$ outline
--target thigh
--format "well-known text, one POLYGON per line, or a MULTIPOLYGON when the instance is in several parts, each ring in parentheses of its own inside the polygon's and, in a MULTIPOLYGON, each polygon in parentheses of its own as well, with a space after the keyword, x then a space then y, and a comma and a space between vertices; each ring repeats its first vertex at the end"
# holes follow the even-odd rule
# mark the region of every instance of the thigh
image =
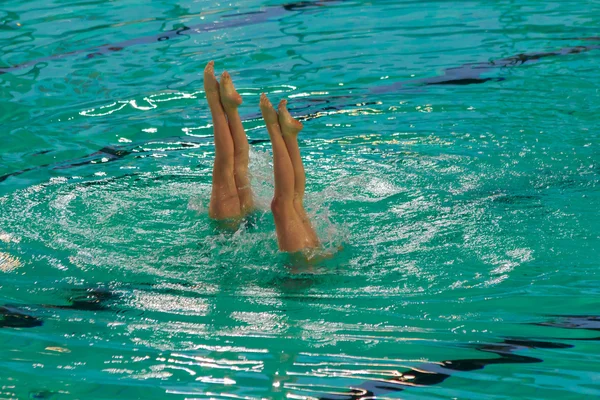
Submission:
POLYGON ((310 246, 310 240, 305 229, 302 219, 298 215, 291 203, 290 205, 278 210, 274 210, 273 214, 274 216, 278 241, 280 250, 293 253, 304 249, 310 246))

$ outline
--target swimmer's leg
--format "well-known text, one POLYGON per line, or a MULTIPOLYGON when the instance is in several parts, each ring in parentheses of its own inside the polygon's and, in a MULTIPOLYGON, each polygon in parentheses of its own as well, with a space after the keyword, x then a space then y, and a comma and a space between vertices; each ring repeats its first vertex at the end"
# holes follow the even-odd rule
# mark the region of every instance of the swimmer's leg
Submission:
POLYGON ((209 107, 212 115, 215 146, 215 157, 213 169, 212 188, 209 209, 209 217, 219 220, 240 217, 241 213, 240 203, 237 191, 234 175, 234 146, 232 137, 220 98, 219 85, 214 75, 214 62, 210 61, 207 65, 204 71, 204 88, 209 107))
POLYGON ((261 94, 260 106, 272 144, 275 182, 275 191, 271 206, 275 221, 277 237, 280 250, 290 252, 296 252, 310 247, 310 239, 306 233, 303 222, 297 213, 294 206, 294 173, 293 166, 284 141, 282 137, 277 114, 266 96, 261 94))
POLYGON ((249 154, 249 146, 245 131, 238 113, 238 107, 242 102, 242 98, 236 91, 230 76, 227 72, 223 72, 220 82, 220 93, 221 103, 226 114, 229 128, 233 139, 234 155, 234 175, 242 216, 247 214, 254 209, 254 201, 248 174, 249 154))
POLYGON ((293 202, 296 211, 303 223, 306 231, 310 239, 311 247, 318 247, 320 244, 318 237, 306 212, 303 205, 306 178, 297 138, 299 133, 303 127, 302 123, 292 117, 286 107, 287 101, 283 100, 279 103, 278 110, 278 121, 287 150, 290 157, 294 172, 294 198, 293 202))

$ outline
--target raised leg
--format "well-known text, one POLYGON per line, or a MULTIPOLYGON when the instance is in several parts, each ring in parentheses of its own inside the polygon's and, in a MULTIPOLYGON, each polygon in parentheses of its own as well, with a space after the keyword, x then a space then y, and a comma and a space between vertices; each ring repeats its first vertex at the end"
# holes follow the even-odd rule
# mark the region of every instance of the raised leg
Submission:
POLYGON ((233 140, 234 154, 234 177, 241 208, 242 215, 247 214, 254 209, 254 201, 248 174, 249 154, 249 144, 238 111, 238 107, 242 102, 242 98, 236 91, 230 76, 227 72, 223 72, 220 82, 220 93, 221 103, 226 114, 229 128, 233 140))
POLYGON ((275 192, 271 207, 274 217, 278 242, 280 250, 288 252, 296 252, 311 247, 310 239, 305 230, 304 225, 294 206, 294 169, 284 141, 282 137, 277 114, 265 94, 261 94, 260 106, 272 144, 275 182, 275 192))
POLYGON ((303 204, 305 189, 305 172, 301 156, 297 138, 299 133, 303 127, 302 123, 292 117, 286 107, 287 100, 281 100, 278 107, 278 119, 283 138, 294 170, 294 207, 297 213, 303 222, 305 230, 309 237, 312 247, 316 247, 320 245, 319 239, 305 210, 303 204))
POLYGON ((215 146, 215 157, 213 169, 212 189, 209 210, 209 216, 214 219, 220 220, 225 219, 236 218, 241 215, 241 209, 234 174, 234 145, 231 133, 228 124, 225 112, 221 103, 219 85, 214 75, 214 64, 211 60, 207 65, 204 71, 204 88, 209 107, 212 115, 215 146))

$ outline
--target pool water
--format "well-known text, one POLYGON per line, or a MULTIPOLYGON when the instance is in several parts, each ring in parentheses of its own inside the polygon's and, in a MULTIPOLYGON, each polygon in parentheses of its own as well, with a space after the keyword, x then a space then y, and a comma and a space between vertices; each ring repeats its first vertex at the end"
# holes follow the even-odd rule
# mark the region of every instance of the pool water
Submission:
POLYGON ((600 125, 598 118, 600 99, 600 8, 596 2, 482 1, 333 1, 216 3, 207 1, 30 1, 1 3, 0 9, 0 399, 282 399, 587 399, 600 397, 600 125), (217 73, 227 68, 245 102, 240 109, 250 141, 252 182, 260 209, 253 222, 234 233, 216 231, 207 215, 214 150, 209 114, 202 90, 202 69, 209 60, 215 60, 217 73), (258 110, 258 95, 265 91, 274 102, 287 97, 292 113, 305 122, 300 143, 307 174, 307 205, 326 249, 343 248, 332 258, 317 264, 297 264, 278 252, 269 204, 273 185, 270 143, 258 110))

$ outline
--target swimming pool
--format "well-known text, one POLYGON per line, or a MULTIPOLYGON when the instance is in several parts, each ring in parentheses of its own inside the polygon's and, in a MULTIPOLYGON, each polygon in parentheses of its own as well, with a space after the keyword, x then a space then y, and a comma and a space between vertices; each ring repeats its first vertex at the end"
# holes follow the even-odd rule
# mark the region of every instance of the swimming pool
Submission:
POLYGON ((483 2, 348 1, 260 2, 157 1, 143 5, 131 0, 117 2, 34 0, 0 5, 0 125, 0 398, 176 399, 241 398, 349 399, 384 398, 421 399, 593 398, 600 396, 599 289, 600 232, 599 71, 598 9, 597 3, 516 1, 483 2), (327 248, 344 247, 335 257, 319 265, 293 266, 279 253, 268 205, 272 194, 270 145, 258 111, 258 96, 265 91, 274 102, 287 97, 292 113, 305 121, 300 143, 307 171, 307 205, 327 248), (228 69, 245 101, 240 109, 252 147, 251 173, 261 211, 255 224, 232 234, 216 232, 207 217, 213 152, 210 118, 202 92, 202 68, 212 58, 218 71, 228 69))

